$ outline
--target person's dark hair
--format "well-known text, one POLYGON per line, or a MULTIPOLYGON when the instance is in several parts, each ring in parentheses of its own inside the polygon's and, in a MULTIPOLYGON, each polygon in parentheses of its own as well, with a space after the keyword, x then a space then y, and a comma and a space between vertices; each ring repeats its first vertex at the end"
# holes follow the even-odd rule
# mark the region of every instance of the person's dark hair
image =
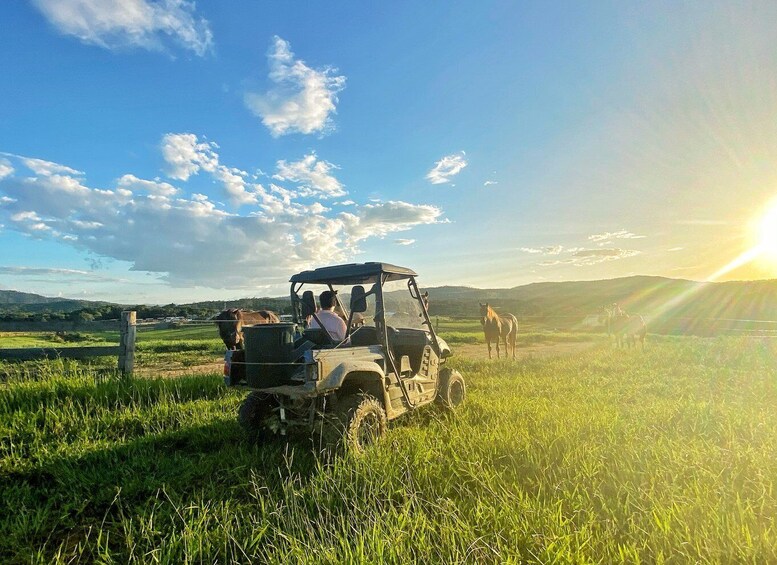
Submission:
POLYGON ((336 305, 336 293, 328 290, 321 293, 319 299, 320 305, 322 309, 329 309, 336 305))

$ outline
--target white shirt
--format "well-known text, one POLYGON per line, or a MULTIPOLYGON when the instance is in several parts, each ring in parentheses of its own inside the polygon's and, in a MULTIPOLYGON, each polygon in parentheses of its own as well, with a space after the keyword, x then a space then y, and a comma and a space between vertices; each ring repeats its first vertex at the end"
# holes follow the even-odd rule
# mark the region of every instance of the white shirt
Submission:
POLYGON ((312 319, 309 328, 318 328, 320 327, 316 319, 317 316, 321 323, 332 338, 337 341, 342 341, 345 337, 347 330, 345 322, 337 314, 330 310, 319 310, 312 319))

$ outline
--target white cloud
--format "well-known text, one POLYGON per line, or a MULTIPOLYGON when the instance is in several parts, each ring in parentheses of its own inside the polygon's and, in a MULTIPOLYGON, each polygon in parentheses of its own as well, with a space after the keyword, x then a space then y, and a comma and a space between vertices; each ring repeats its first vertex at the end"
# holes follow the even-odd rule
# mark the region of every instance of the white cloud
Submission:
POLYGON ((194 133, 168 133, 163 138, 161 146, 163 157, 168 165, 167 172, 171 178, 187 181, 192 175, 198 174, 200 170, 208 172, 213 178, 221 183, 230 201, 237 206, 256 203, 258 198, 249 188, 249 184, 246 180, 248 173, 239 169, 227 167, 219 163, 218 145, 212 142, 200 141, 194 133))
POLYGON ((402 238, 394 240, 396 241, 394 242, 399 245, 406 246, 412 245, 417 240, 413 239, 407 239, 402 238))
POLYGON ((426 178, 433 184, 441 184, 450 182, 451 178, 461 172, 468 164, 465 157, 465 151, 445 156, 434 164, 436 165, 427 173, 426 178))
POLYGON ((185 0, 164 0, 155 2, 148 0, 32 0, 34 4, 47 20, 63 34, 74 36, 86 43, 110 49, 128 47, 139 47, 151 50, 163 50, 166 38, 171 40, 201 56, 209 51, 213 44, 212 35, 208 21, 194 16, 195 3, 185 0))
POLYGON ((498 184, 498 181, 486 180, 483 185, 485 187, 498 184))
POLYGON ((532 254, 558 255, 566 249, 560 245, 555 246, 547 246, 539 248, 532 248, 524 247, 520 249, 523 251, 532 254))
POLYGON ((634 256, 641 253, 636 250, 632 250, 616 248, 595 248, 591 249, 578 247, 567 247, 560 245, 554 245, 535 248, 531 247, 522 247, 521 251, 531 254, 560 257, 555 259, 550 259, 542 261, 538 264, 542 266, 568 265, 579 266, 594 265, 602 262, 622 259, 634 256))
MULTIPOLYGON (((294 271, 350 259, 358 250, 358 244, 368 239, 409 230, 418 225, 439 223, 443 212, 435 206, 395 201, 352 205, 347 212, 335 213, 318 201, 304 203, 297 192, 275 184, 264 186, 247 182, 243 172, 219 163, 214 144, 205 144, 206 160, 199 157, 187 161, 197 166, 187 168, 184 161, 180 162, 189 175, 205 169, 219 182, 227 183, 227 173, 256 201, 256 207, 247 215, 233 214, 201 193, 184 194, 185 186, 175 193, 167 183, 143 180, 131 174, 121 175, 111 189, 91 188, 82 178, 63 174, 12 176, 0 180, 0 225, 35 238, 52 240, 101 257, 130 262, 133 270, 156 273, 173 286, 202 286, 215 288, 254 289, 260 284, 286 278, 294 271)), ((8 156, 12 166, 24 158, 8 156)), ((189 147, 201 144, 196 138, 189 140, 189 147)), ((49 169, 63 171, 66 167, 58 165, 49 169)))
MULTIPOLYGON (((58 284, 67 285, 102 283, 124 283, 129 282, 125 279, 107 276, 91 271, 87 271, 78 269, 60 268, 50 268, 15 266, 6 266, 0 266, 0 274, 7 276, 21 277, 25 284, 34 281, 50 283, 52 279, 56 280, 58 284)), ((95 270, 99 268, 99 260, 98 264, 94 266, 95 270)), ((57 295, 62 297, 62 292, 57 295)))
POLYGON ((233 204, 237 205, 252 204, 257 202, 257 197, 249 191, 249 186, 245 179, 247 172, 234 168, 230 168, 219 165, 213 173, 213 177, 221 182, 228 197, 233 204))
POLYGON ((336 69, 328 67, 318 70, 310 68, 301 60, 295 59, 288 42, 275 36, 268 57, 270 70, 269 78, 276 85, 266 93, 246 93, 245 104, 262 122, 275 137, 292 133, 310 134, 318 132, 327 133, 333 126, 331 115, 336 113, 337 95, 345 86, 346 77, 336 75, 336 69))
POLYGON ((543 261, 539 265, 546 266, 550 266, 562 264, 570 264, 576 266, 587 266, 609 261, 618 260, 635 256, 641 254, 636 250, 631 250, 615 248, 604 248, 602 249, 574 249, 572 253, 565 259, 543 261))
POLYGON ((49 161, 33 158, 23 158, 22 163, 36 174, 47 176, 60 174, 78 176, 82 176, 84 173, 75 169, 49 161))
POLYGON ((360 206, 355 213, 344 212, 340 214, 346 226, 346 231, 354 243, 375 236, 382 237, 390 233, 409 230, 416 225, 438 223, 443 211, 434 205, 415 205, 400 201, 388 201, 360 206))
POLYGON ((147 180, 141 179, 131 174, 126 174, 117 180, 117 186, 131 190, 144 190, 150 193, 162 196, 172 196, 180 190, 168 183, 157 180, 147 180))
POLYGON ((9 220, 14 224, 16 228, 30 235, 37 235, 38 232, 51 231, 51 227, 44 223, 40 217, 33 211, 20 211, 9 216, 9 220))
POLYGON ((14 170, 10 162, 6 159, 0 158, 0 180, 13 174, 14 170))
POLYGON ((616 232, 607 232, 600 234, 595 234, 588 237, 590 241, 598 242, 601 245, 606 242, 616 239, 640 239, 647 236, 641 235, 637 235, 626 230, 621 230, 616 232))
POLYGON ((0 273, 7 275, 19 276, 38 275, 43 275, 48 276, 52 275, 59 276, 68 276, 75 275, 80 276, 85 275, 89 275, 88 271, 58 268, 40 268, 12 266, 0 266, 0 273))
POLYGON ((163 138, 161 147, 163 156, 168 165, 168 175, 172 178, 185 181, 192 175, 197 174, 201 168, 213 172, 218 164, 218 156, 215 151, 218 147, 214 143, 205 141, 200 142, 195 134, 189 133, 168 133, 163 138))
POLYGON ((337 167, 326 161, 318 159, 314 152, 297 161, 289 163, 284 160, 277 161, 277 171, 272 179, 283 181, 289 181, 298 184, 300 188, 299 195, 304 196, 319 196, 325 198, 345 196, 346 192, 341 183, 329 173, 337 167))

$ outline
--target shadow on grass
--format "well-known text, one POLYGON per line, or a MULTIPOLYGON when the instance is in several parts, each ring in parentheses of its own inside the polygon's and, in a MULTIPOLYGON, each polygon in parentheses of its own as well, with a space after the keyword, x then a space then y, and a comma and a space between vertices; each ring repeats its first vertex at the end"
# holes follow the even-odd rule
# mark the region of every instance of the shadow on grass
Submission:
POLYGON ((204 425, 139 437, 108 447, 91 450, 77 455, 55 458, 26 471, 0 474, 0 498, 5 509, 0 516, 0 562, 29 561, 28 551, 45 546, 54 548, 75 531, 106 523, 119 523, 127 516, 140 516, 155 502, 169 500, 172 504, 186 506, 191 500, 204 499, 212 503, 251 504, 255 501, 257 484, 271 499, 283 499, 284 480, 291 479, 302 485, 320 468, 315 454, 307 443, 271 440, 260 445, 247 440, 235 420, 225 413, 224 418, 204 425), (24 509, 22 515, 12 509, 24 509), (118 496, 122 500, 120 505, 115 504, 118 496))

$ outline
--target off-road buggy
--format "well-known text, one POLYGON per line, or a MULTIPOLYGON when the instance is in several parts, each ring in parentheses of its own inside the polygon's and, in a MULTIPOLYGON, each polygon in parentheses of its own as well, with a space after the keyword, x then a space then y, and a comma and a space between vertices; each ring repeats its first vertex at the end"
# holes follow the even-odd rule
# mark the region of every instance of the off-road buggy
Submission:
POLYGON ((278 433, 284 435, 294 429, 304 429, 323 442, 339 441, 348 448, 360 451, 386 431, 388 421, 436 400, 450 410, 465 400, 465 383, 460 373, 443 366, 451 351, 445 341, 436 335, 412 270, 384 263, 362 263, 327 267, 302 272, 290 277, 293 320, 287 323, 244 326, 245 352, 227 352, 225 371, 227 384, 251 391, 239 409, 238 421, 251 434, 278 433), (319 321, 317 329, 309 326, 317 319, 316 298, 323 290, 337 291, 336 311, 342 316, 348 329, 345 340, 335 342, 319 321))

